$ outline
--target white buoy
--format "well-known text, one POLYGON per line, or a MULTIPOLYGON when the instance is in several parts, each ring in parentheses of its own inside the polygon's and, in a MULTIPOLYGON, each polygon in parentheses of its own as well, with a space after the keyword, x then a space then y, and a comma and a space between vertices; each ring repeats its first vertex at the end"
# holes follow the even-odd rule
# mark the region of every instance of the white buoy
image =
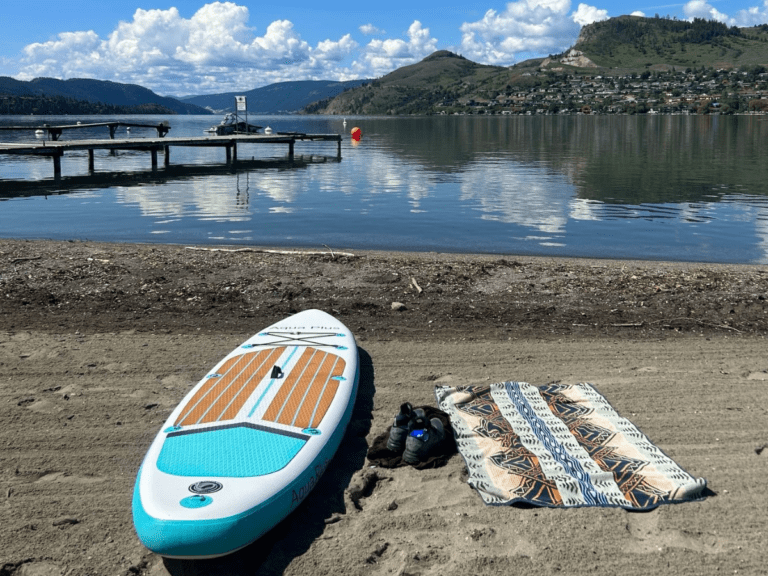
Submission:
POLYGON ((267 134, 272 134, 273 131, 270 126, 266 127, 264 131, 266 135, 267 134))
POLYGON ((346 126, 347 124, 346 117, 343 121, 343 126, 346 126))

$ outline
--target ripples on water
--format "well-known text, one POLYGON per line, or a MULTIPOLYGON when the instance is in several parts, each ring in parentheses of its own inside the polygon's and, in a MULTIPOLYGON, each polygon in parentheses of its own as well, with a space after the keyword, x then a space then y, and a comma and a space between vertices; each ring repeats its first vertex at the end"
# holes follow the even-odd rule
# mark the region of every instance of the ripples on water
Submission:
MULTIPOLYGON (((170 160, 176 171, 166 177, 162 168, 152 176, 147 152, 96 152, 95 162, 101 181, 87 178, 87 152, 64 154, 62 186, 19 190, 19 181, 52 179, 50 158, 0 156, 0 223, 0 234, 6 237, 45 238, 202 244, 209 243, 447 251, 730 262, 768 262, 768 167, 762 155, 768 124, 762 117, 581 117, 354 118, 346 126, 360 126, 364 139, 356 146, 345 136, 341 162, 335 162, 336 143, 296 143, 297 163, 285 165, 286 145, 239 146, 239 169, 224 170, 224 149, 172 147, 170 160), (178 166, 213 166, 198 173, 178 166)), ((348 134, 341 118, 291 117, 254 118, 255 122, 283 131, 348 134)), ((170 117, 173 136, 200 136, 218 117, 170 117)), ((71 118, 0 118, 0 123, 71 123, 71 118)), ((0 132, 2 140, 30 138, 30 133, 0 132)), ((106 137, 95 129, 63 137, 106 137)), ((140 119, 155 124, 156 116, 140 119)), ((131 138, 143 136, 134 128, 131 138)))

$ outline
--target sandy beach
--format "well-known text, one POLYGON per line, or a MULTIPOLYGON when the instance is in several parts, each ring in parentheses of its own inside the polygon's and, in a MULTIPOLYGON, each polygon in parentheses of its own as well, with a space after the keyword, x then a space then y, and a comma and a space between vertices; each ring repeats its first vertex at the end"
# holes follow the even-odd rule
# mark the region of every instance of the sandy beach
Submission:
POLYGON ((767 563, 768 501, 763 485, 768 468, 768 301, 768 268, 745 266, 439 254, 363 252, 325 247, 311 253, 195 250, 182 246, 0 240, 0 497, 2 501, 0 576, 100 575, 394 574, 398 575, 583 574, 763 574, 767 563), (361 382, 352 422, 333 463, 300 508, 260 541, 228 557, 203 561, 163 560, 139 544, 130 518, 133 483, 144 453, 170 411, 213 365, 248 336, 293 312, 318 307, 336 316, 354 332, 360 350, 361 382), (466 481, 465 463, 457 453, 443 467, 428 470, 371 468, 365 456, 372 439, 387 429, 401 402, 435 405, 434 385, 457 384, 522 380, 533 384, 590 382, 657 445, 693 476, 706 478, 710 495, 702 501, 661 507, 645 514, 605 508, 549 509, 522 506, 487 507, 466 481), (376 478, 355 507, 346 490, 372 471, 376 478))

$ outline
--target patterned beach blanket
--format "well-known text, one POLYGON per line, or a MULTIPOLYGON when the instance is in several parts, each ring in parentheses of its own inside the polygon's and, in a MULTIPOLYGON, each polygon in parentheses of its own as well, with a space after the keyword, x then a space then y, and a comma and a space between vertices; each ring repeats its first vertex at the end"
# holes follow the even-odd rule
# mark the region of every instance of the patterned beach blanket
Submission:
POLYGON ((533 386, 522 382, 505 382, 487 386, 437 387, 436 394, 439 408, 449 414, 459 450, 469 468, 469 482, 488 505, 506 505, 518 502, 551 507, 601 506, 634 509, 650 509, 659 505, 700 499, 707 484, 703 478, 694 478, 668 457, 628 420, 620 416, 600 393, 589 384, 533 386))

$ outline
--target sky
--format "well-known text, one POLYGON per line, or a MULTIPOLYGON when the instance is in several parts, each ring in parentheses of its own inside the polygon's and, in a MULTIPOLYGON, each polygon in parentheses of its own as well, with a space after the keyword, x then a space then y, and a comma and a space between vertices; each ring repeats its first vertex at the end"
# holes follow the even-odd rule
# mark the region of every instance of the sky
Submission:
POLYGON ((0 6, 0 75, 27 81, 36 77, 89 78, 139 84, 162 95, 181 96, 246 90, 288 80, 343 80, 380 77, 399 67, 417 62, 437 50, 448 49, 478 63, 506 66, 528 59, 562 52, 574 44, 583 25, 621 15, 660 16, 688 20, 699 17, 742 27, 768 23, 768 0, 692 0, 682 3, 658 4, 651 0, 518 0, 513 2, 438 0, 388 0, 384 2, 283 0, 223 2, 196 0, 4 0, 0 6))

